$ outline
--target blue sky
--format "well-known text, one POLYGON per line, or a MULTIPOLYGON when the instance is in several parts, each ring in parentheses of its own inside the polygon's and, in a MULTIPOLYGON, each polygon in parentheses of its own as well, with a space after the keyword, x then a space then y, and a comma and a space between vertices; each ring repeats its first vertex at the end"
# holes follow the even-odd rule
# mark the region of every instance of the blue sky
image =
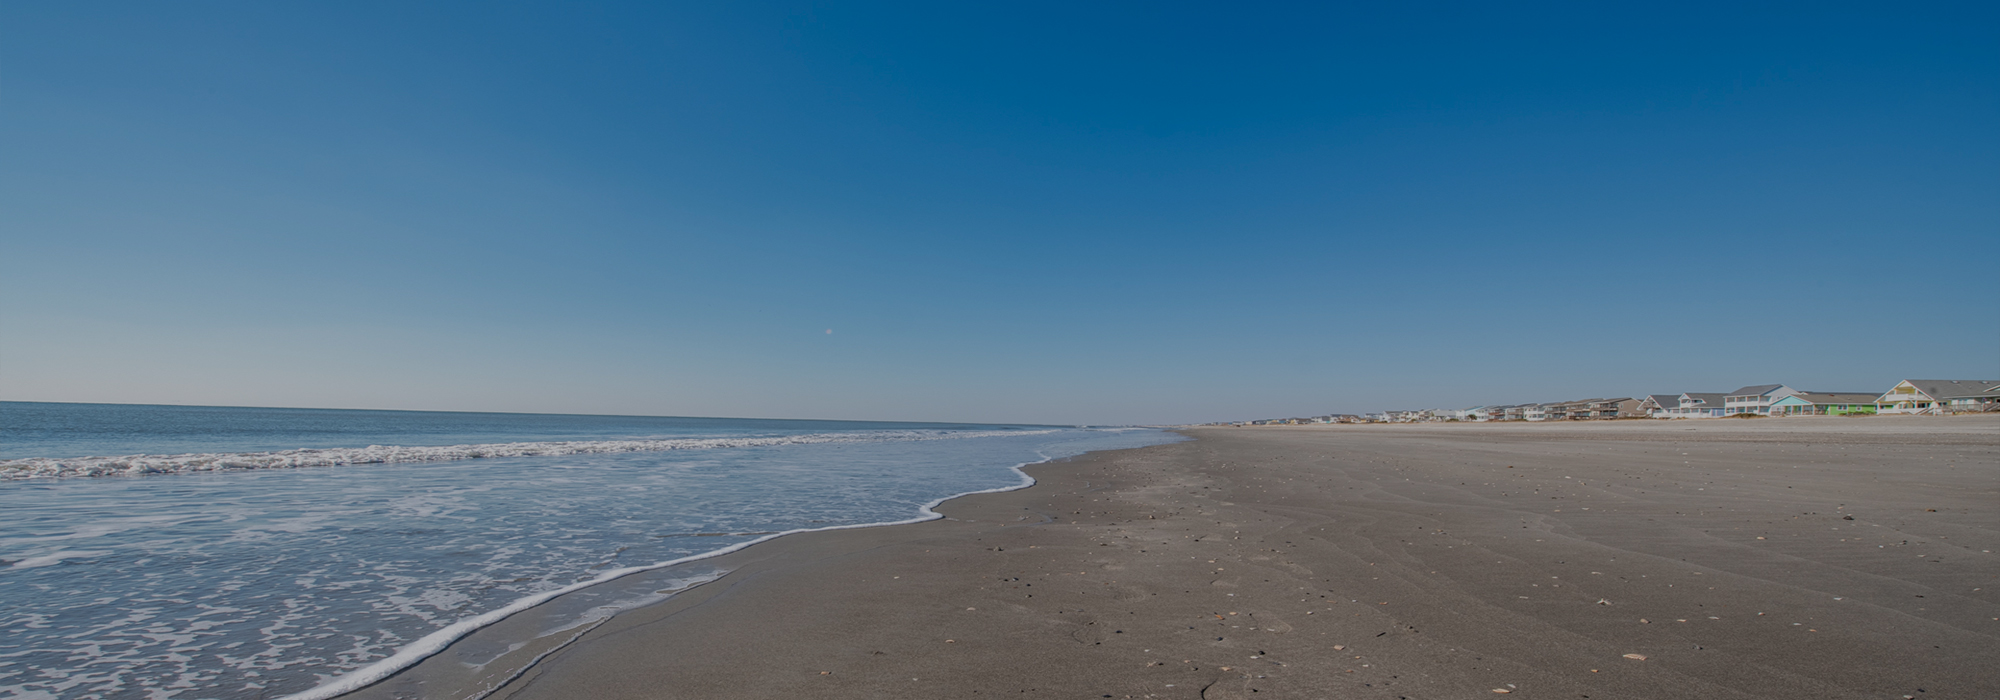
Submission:
POLYGON ((2000 376, 2000 48, 1992 5, 1421 5, 1013 4, 440 3, 13 3, 0 13, 0 399, 824 418, 1106 423, 1179 422, 1736 388, 1771 381, 1814 390, 1884 390, 1899 378, 2000 376))

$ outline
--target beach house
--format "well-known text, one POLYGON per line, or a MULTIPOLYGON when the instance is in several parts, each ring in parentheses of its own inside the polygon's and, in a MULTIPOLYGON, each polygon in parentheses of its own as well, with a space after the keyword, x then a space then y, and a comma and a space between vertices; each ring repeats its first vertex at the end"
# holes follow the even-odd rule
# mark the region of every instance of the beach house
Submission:
POLYGON ((1875 399, 1882 414, 1921 414, 1932 415, 1951 412, 1986 411, 1995 410, 2000 401, 2000 380, 1904 380, 1875 399))
POLYGON ((1455 409, 1428 409, 1423 411, 1420 420, 1427 422, 1436 422, 1455 421, 1460 420, 1464 412, 1463 410, 1455 409))
POLYGON ((1802 392, 1780 384, 1746 386, 1725 395, 1725 411, 1727 415, 1748 414, 1768 415, 1772 403, 1787 396, 1794 395, 1802 392))
POLYGON ((1721 417, 1726 414, 1725 401, 1726 395, 1721 393, 1691 393, 1682 393, 1678 398, 1679 406, 1675 409, 1674 418, 1696 418, 1721 417))
POLYGON ((1635 415, 1639 401, 1629 398, 1606 399, 1602 398, 1586 399, 1545 405, 1545 419, 1550 420, 1587 420, 1616 418, 1625 415, 1635 415))
POLYGON ((1668 395, 1648 395, 1638 403, 1637 413, 1656 418, 1672 418, 1679 403, 1679 395, 1675 394, 1668 395))
POLYGON ((1872 414, 1877 412, 1874 394, 1849 392, 1802 392, 1776 400, 1770 407, 1770 414, 1776 416, 1807 415, 1844 415, 1853 413, 1872 414))
POLYGON ((1637 417, 1643 415, 1638 409, 1640 401, 1629 397, 1623 397, 1612 399, 1592 399, 1583 407, 1581 415, 1572 414, 1571 419, 1605 420, 1626 417, 1637 417))

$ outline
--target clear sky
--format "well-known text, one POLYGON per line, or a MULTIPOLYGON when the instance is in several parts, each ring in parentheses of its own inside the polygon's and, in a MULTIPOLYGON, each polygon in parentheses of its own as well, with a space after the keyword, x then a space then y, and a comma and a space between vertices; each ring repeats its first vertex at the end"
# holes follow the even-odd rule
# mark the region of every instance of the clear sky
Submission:
POLYGON ((907 3, 61 3, 0 4, 0 399, 776 417, 1095 423, 1182 422, 1728 389, 1767 381, 1812 390, 1884 391, 1898 379, 2000 377, 2000 17, 1991 3, 1557 5, 1368 3, 907 3))

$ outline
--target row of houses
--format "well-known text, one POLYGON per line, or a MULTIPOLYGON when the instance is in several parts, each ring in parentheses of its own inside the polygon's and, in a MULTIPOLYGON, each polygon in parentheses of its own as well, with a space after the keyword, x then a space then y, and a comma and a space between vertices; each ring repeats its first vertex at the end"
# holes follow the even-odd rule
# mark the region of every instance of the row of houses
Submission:
POLYGON ((2000 411, 2000 380, 1912 380, 1901 381, 1884 393, 1803 391, 1781 384, 1750 385, 1731 392, 1707 393, 1653 394, 1642 397, 1595 398, 1561 402, 1482 406, 1460 409, 1432 409, 1408 411, 1388 411, 1358 415, 1346 414, 1241 422, 1234 425, 1279 425, 1382 422, 1387 423, 1600 420, 1627 418, 1706 418, 1745 415, 1774 416, 1877 414, 1938 415, 1956 413, 2000 411))
POLYGON ((1430 409, 1411 411, 1388 411, 1362 415, 1362 422, 1442 422, 1545 421, 1609 419, 1638 416, 1640 401, 1622 396, 1621 398, 1595 398, 1561 402, 1479 406, 1463 409, 1430 409))
POLYGON ((1936 415, 2000 410, 2000 380, 1902 380, 1886 392, 1830 392, 1798 390, 1782 384, 1752 385, 1725 394, 1689 393, 1647 396, 1639 402, 1638 413, 1647 417, 1668 418, 1721 417, 1747 414, 1773 416, 1802 415, 1896 414, 1936 415))

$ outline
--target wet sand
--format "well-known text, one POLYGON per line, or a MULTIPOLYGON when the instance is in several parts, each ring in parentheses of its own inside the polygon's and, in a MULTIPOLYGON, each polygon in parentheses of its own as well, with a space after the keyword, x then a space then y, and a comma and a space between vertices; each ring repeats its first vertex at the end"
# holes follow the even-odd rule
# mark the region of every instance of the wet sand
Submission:
MULTIPOLYGON (((2000 449, 2000 418, 1876 417, 1517 425, 1361 426, 1191 429, 1192 442, 1090 455, 1028 469, 1041 483, 1024 491, 957 498, 938 509, 949 518, 925 524, 793 535, 703 563, 730 573, 660 604, 619 615, 552 652, 490 696, 498 698, 1475 698, 1860 698, 2000 698, 2000 449)), ((462 660, 448 652, 353 697, 471 697, 462 660)))

